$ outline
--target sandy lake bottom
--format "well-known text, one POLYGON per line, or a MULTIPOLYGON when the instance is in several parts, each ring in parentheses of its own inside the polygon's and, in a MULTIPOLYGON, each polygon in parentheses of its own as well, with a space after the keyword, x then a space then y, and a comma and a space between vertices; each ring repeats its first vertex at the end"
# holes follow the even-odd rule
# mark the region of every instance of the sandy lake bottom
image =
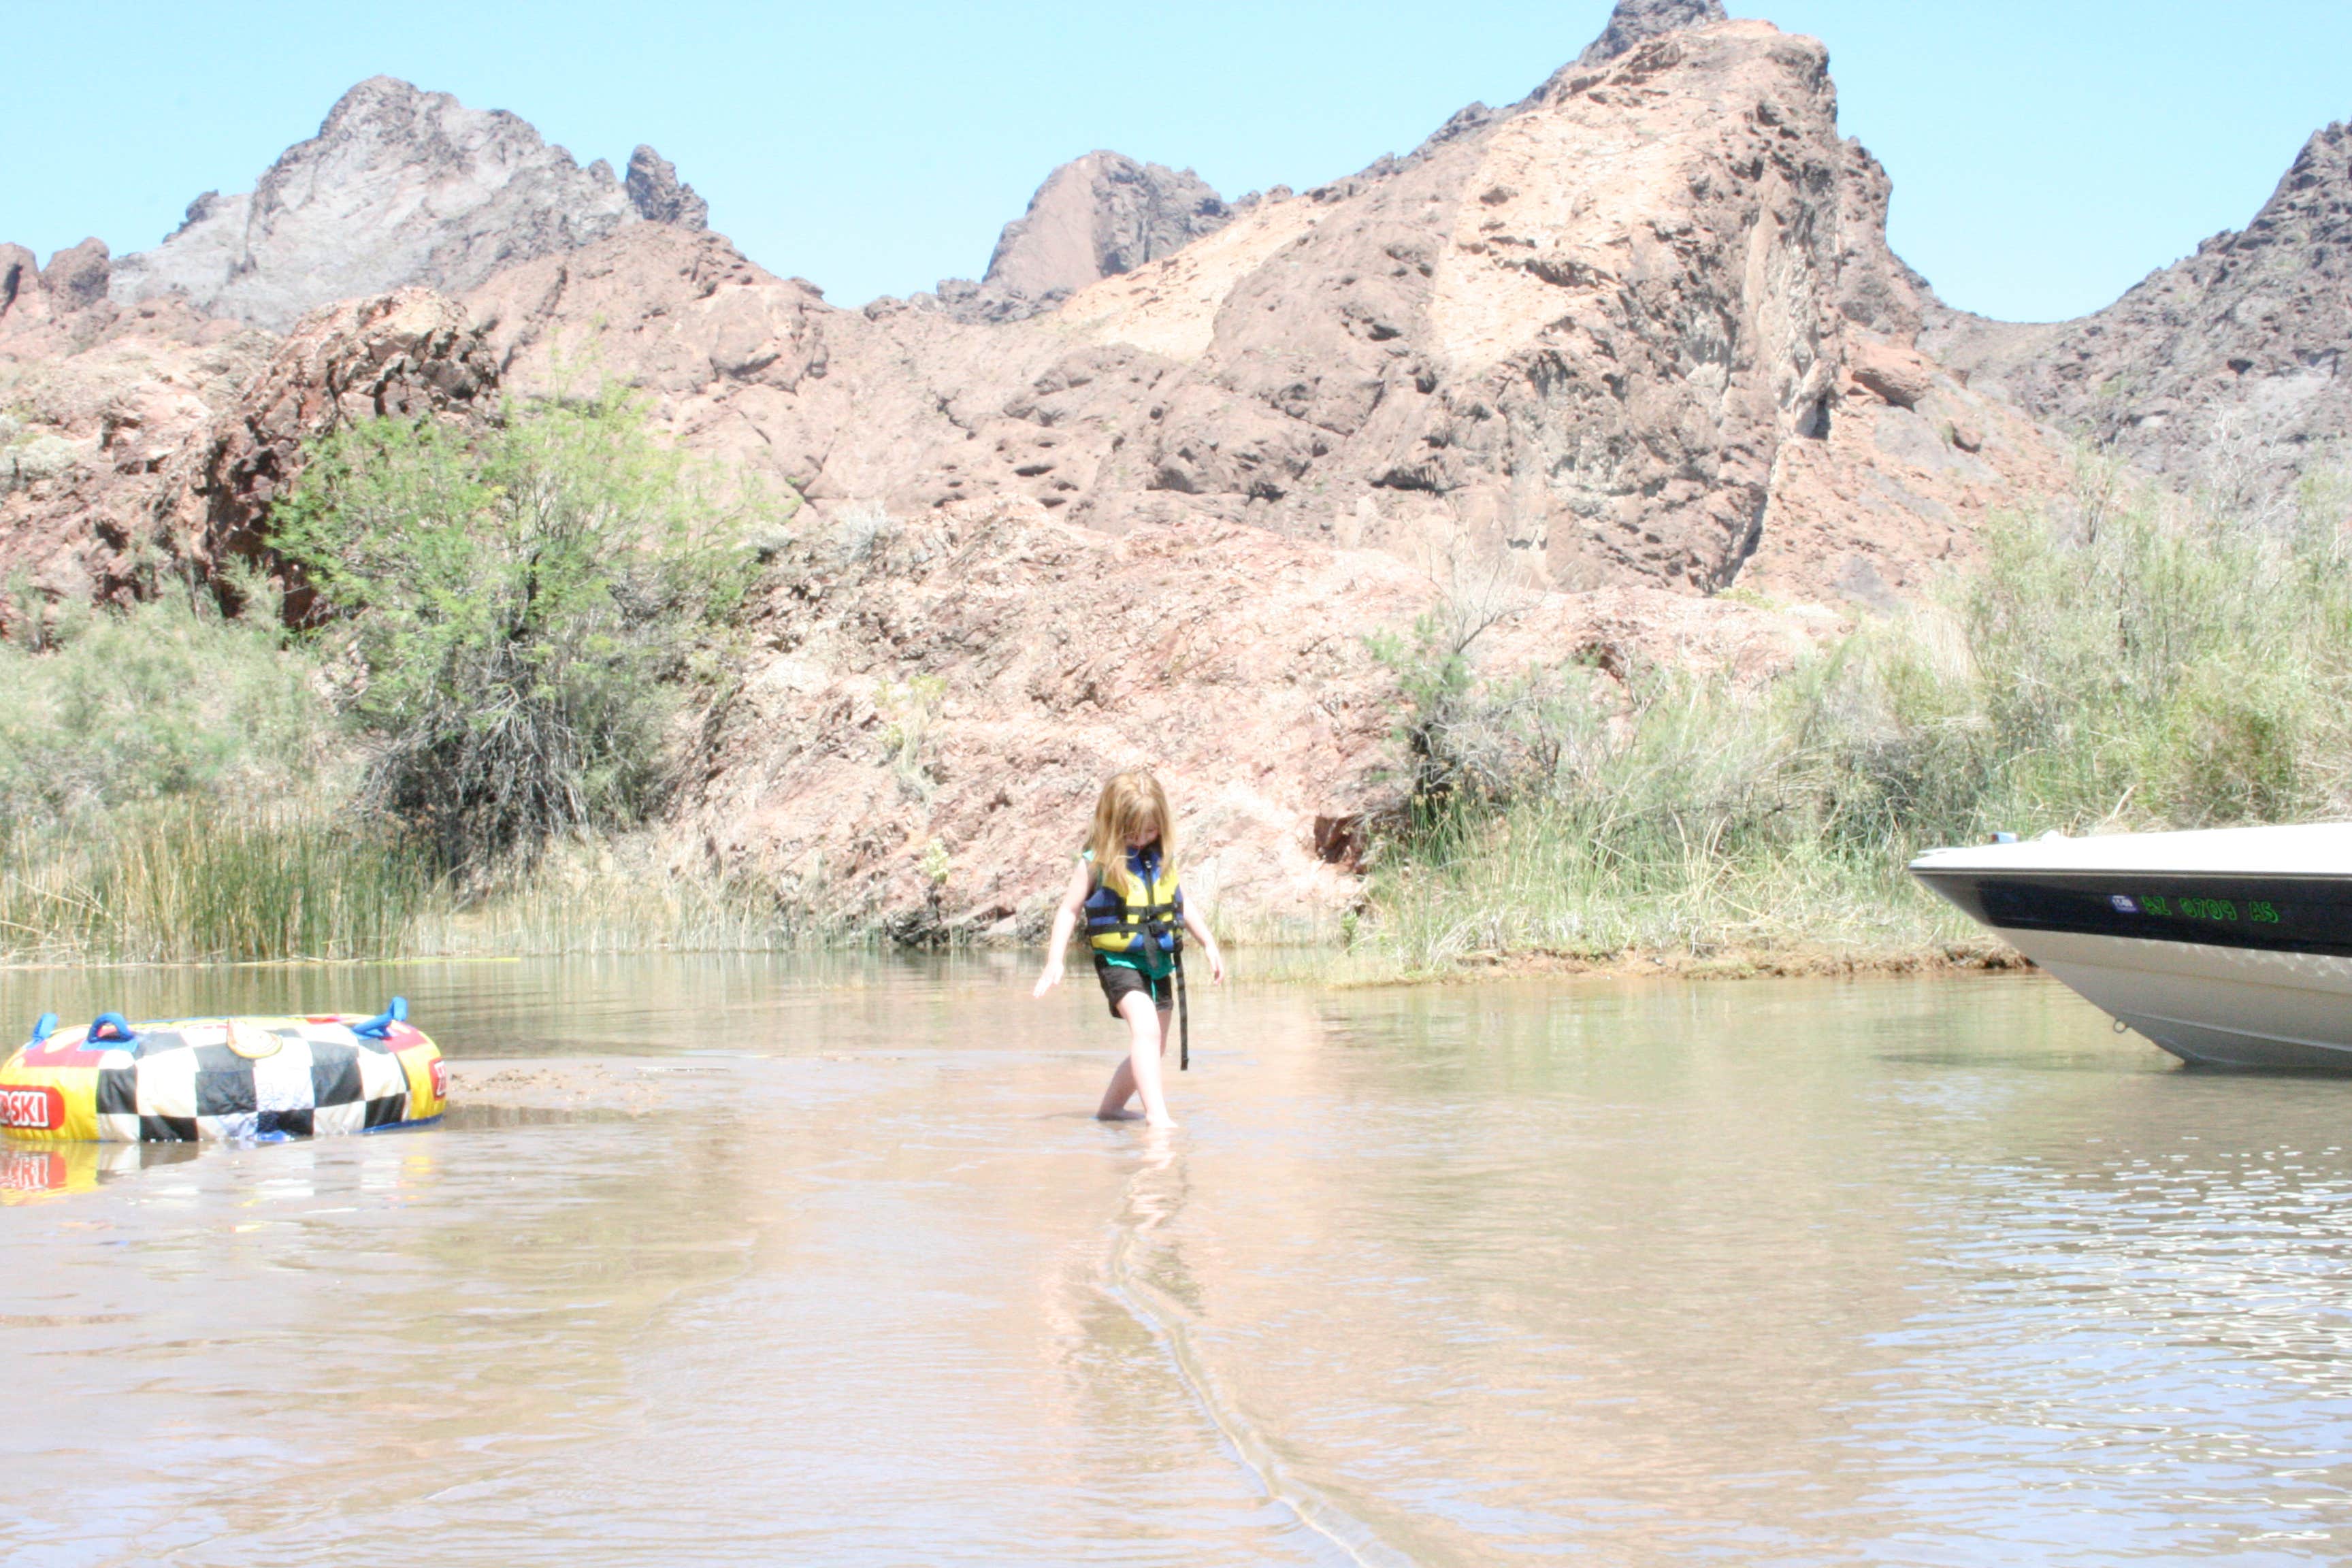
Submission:
POLYGON ((458 1110, 427 1131, 264 1147, 0 1152, 0 1327, 9 1399, 0 1427, 0 1559, 14 1564, 1181 1564, 2343 1563, 2352 1549, 2352 1081, 2191 1073, 2039 976, 1692 984, 1561 980, 1347 991, 1244 984, 1194 1000, 1194 1070, 1173 1082, 1181 1131, 1161 1140, 1087 1117, 1118 1040, 1090 982, 1036 1004, 1012 962, 655 958, 598 962, 228 971, 16 972, 0 976, 0 1017, 374 1006, 397 989, 455 1060, 458 1110))

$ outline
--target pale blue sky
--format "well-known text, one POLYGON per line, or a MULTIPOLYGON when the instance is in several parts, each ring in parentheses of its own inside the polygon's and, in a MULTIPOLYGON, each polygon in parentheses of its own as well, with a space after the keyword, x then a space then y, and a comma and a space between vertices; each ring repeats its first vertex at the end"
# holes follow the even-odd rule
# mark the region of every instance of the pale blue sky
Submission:
MULTIPOLYGON (((1227 195, 1281 183, 1305 188, 1412 146, 1465 102, 1516 100, 1582 47, 1605 19, 1609 0, 1109 6, 1063 3, 820 5, 677 0, 663 5, 432 0, 381 5, 123 3, 10 6, 0 98, 11 135, 0 235, 47 253, 94 232, 120 253, 153 244, 203 189, 244 190, 283 147, 310 134, 341 90, 377 71, 521 114, 584 163, 652 142, 710 202, 712 223, 772 270, 811 278, 844 304, 981 271, 996 234, 1054 163, 1097 146, 1196 170, 1227 195)), ((1860 135, 1895 175, 1895 246, 1955 304, 2014 319, 2058 318, 2097 308, 2206 236, 2251 217, 2313 130, 2352 114, 2352 2, 2330 0, 1732 0, 1731 8, 1828 41, 1848 132, 1860 135)))

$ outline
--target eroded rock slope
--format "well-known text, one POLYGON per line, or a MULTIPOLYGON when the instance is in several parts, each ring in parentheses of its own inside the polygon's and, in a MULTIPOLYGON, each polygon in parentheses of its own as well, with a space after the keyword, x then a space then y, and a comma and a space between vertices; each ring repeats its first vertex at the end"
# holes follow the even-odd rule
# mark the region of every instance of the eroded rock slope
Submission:
POLYGON ((789 479, 820 508, 872 507, 907 517, 960 500, 1026 497, 1075 522, 1113 532, 1192 521, 1246 522, 1296 539, 1387 549, 1410 561, 1465 550, 1508 553, 1532 582, 1567 589, 1646 582, 1706 592, 1745 579, 1793 596, 1871 599, 1918 590, 1936 563, 1966 550, 1974 517, 2055 483, 2062 464, 2027 418, 1975 393, 1915 349, 1923 305, 1916 281, 1885 248, 1885 173, 1839 134, 1822 46, 1748 21, 1654 37, 1598 67, 1570 67, 1511 110, 1467 110, 1415 153, 1305 195, 1263 200, 1166 258, 1094 283, 1033 320, 980 326, 927 297, 837 310, 804 284, 774 279, 715 237, 643 229, 507 270, 469 298, 517 389, 542 388, 583 355, 654 392, 688 441, 789 479))
POLYGON ((2162 475, 2248 497, 2286 492, 2305 474, 2344 465, 2352 431, 2352 387, 2344 361, 2352 341, 2352 126, 2335 124, 2315 133, 2252 224, 2205 240, 2195 254, 2150 276, 2104 311, 2074 321, 2043 326, 1996 322, 1954 311, 1936 311, 1929 343, 1945 359, 2025 408, 2162 475))
MULTIPOLYGON (((271 566, 268 540, 271 506, 300 471, 306 442, 357 417, 463 414, 495 385, 495 367, 462 306, 424 289, 339 302, 312 311, 284 339, 236 321, 202 317, 175 296, 118 306, 100 289, 22 290, 0 315, 0 580, 31 597, 112 601, 151 595, 173 584, 210 581, 226 590, 224 568, 234 559, 271 566)), ((26 605, 14 592, 0 603, 0 635, 8 635, 26 605)))

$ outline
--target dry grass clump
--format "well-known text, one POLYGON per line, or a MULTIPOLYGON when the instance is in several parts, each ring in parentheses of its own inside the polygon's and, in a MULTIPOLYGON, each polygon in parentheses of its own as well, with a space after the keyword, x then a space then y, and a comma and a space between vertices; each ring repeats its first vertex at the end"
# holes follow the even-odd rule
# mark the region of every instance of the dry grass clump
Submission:
POLYGON ((226 621, 202 598, 173 594, 120 614, 32 605, 11 621, 26 635, 0 644, 0 952, 17 959, 189 960, 371 956, 393 950, 432 891, 432 877, 394 826, 338 810, 338 783, 350 773, 317 663, 265 619, 226 621))
POLYGON ((291 806, 232 806, 185 799, 131 808, 48 831, 13 830, 0 843, 0 951, 17 960, 158 962, 367 958, 397 952, 436 889, 420 857, 400 840, 320 811, 291 806))
POLYGON ((2226 510, 2147 494, 2053 516, 2008 518, 1989 530, 1985 564, 1924 610, 1861 630, 1840 647, 1755 691, 1663 670, 1636 670, 1623 687, 1572 665, 1496 684, 1476 679, 1456 618, 1424 623, 1416 640, 1387 647, 1406 694, 1399 741, 1412 769, 1413 805, 1378 858, 1357 940, 1399 973, 1432 973, 1479 954, 1544 952, 1598 959, 1630 951, 1921 950, 1968 940, 1966 921, 1913 885, 1901 868, 1919 849, 2003 831, 2077 833, 2333 818, 2352 815, 2352 560, 2336 497, 2315 489, 2289 514, 2226 510))

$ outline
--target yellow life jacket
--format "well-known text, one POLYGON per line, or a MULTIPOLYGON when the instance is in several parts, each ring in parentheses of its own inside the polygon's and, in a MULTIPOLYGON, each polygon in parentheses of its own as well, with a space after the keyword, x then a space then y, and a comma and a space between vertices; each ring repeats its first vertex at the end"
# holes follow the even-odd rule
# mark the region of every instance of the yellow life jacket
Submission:
POLYGON ((1105 883, 1098 868, 1097 885, 1085 904, 1087 929, 1091 947, 1098 952, 1137 959, 1153 973, 1165 973, 1181 948, 1182 896, 1176 879, 1155 846, 1128 852, 1128 888, 1124 895, 1105 883))

